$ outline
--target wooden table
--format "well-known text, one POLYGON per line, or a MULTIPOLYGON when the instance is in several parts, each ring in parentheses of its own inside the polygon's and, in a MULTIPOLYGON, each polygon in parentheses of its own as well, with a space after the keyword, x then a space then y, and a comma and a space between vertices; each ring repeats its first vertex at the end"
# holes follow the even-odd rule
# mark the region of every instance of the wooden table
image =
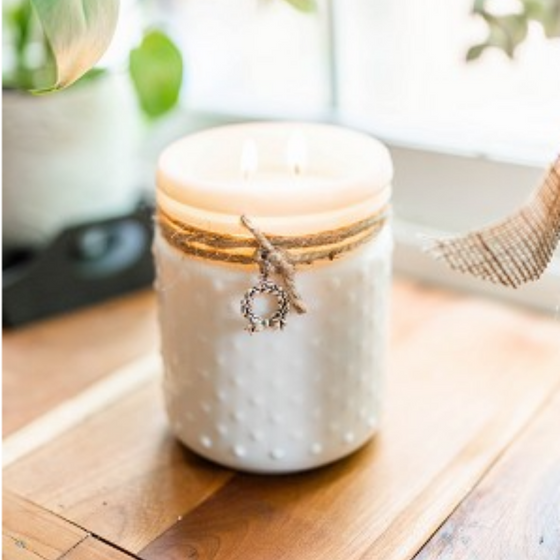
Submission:
POLYGON ((86 560, 139 558, 150 560, 209 558, 255 560, 298 559, 336 560, 363 559, 557 560, 560 556, 560 321, 553 318, 555 302, 551 302, 551 318, 401 280, 394 285, 392 337, 386 411, 381 432, 370 444, 346 460, 315 471, 287 476, 257 476, 232 472, 198 458, 178 444, 168 432, 161 400, 154 302, 152 294, 142 293, 6 334, 4 345, 4 552, 6 560, 86 560))

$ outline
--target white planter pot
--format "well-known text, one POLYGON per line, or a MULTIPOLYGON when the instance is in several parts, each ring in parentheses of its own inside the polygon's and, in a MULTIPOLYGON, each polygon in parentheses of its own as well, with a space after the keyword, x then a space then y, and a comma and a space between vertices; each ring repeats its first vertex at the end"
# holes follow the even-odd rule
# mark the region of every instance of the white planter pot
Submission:
POLYGON ((132 209, 138 198, 138 182, 135 176, 135 163, 139 124, 136 102, 127 84, 121 78, 111 76, 55 94, 37 97, 17 91, 3 91, 3 156, 4 160, 3 225, 4 244, 11 246, 37 247, 46 243, 67 226, 119 215, 132 209))

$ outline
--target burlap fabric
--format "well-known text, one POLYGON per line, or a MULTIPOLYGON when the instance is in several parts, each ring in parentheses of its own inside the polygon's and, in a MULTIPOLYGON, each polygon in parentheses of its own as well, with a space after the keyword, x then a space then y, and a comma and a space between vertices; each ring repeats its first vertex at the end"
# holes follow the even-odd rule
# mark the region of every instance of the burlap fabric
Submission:
POLYGON ((454 238, 430 240, 427 247, 428 253, 449 265, 453 269, 486 280, 509 287, 516 288, 525 283, 536 280, 541 276, 550 262, 560 239, 560 156, 550 167, 539 186, 525 205, 509 217, 493 225, 454 238))

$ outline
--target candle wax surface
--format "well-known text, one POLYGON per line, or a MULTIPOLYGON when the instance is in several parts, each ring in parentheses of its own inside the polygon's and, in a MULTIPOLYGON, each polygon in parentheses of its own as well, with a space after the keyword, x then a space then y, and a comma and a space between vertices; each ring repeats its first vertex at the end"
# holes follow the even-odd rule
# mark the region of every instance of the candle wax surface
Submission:
POLYGON ((392 164, 387 150, 382 144, 367 135, 327 125, 286 123, 257 123, 244 125, 233 125, 192 135, 176 142, 167 148, 161 156, 158 169, 158 204, 186 221, 200 223, 204 221, 204 214, 209 214, 208 220, 223 228, 232 217, 225 229, 235 229, 239 215, 248 214, 269 222, 270 227, 283 229, 282 223, 297 228, 302 219, 312 228, 312 216, 318 216, 317 228, 329 229, 366 217, 389 200, 392 164), (290 168, 289 145, 296 131, 306 144, 306 155, 299 174, 290 168), (254 144, 258 160, 250 172, 244 174, 242 164, 244 147, 248 141, 254 144), (341 216, 342 209, 355 209, 356 215, 341 216))

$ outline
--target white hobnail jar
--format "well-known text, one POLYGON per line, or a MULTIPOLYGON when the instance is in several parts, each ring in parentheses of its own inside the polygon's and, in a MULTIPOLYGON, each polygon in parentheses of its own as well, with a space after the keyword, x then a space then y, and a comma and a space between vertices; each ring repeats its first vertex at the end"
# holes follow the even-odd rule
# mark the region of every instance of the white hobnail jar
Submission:
MULTIPOLYGON (((269 473, 293 472, 320 466, 346 456, 366 443, 378 429, 383 389, 391 272, 392 235, 388 220, 373 239, 333 261, 317 263, 298 269, 296 279, 298 288, 309 309, 306 315, 290 315, 286 329, 248 334, 239 307, 242 296, 255 282, 259 272, 253 267, 216 262, 184 254, 157 230, 154 244, 164 367, 164 393, 171 426, 177 437, 193 451, 220 464, 246 471, 269 473)), ((166 171, 166 158, 179 156, 188 176, 190 166, 189 149, 174 146, 163 155, 158 172, 158 204, 174 218, 185 220, 191 210, 185 199, 169 193, 166 171)), ((388 203, 390 174, 384 173, 382 184, 372 184, 378 210, 388 203)), ((390 169, 389 154, 378 146, 372 156, 385 159, 381 168, 390 169)), ((339 165, 353 166, 342 157, 339 165)), ((211 223, 212 214, 199 222, 211 223)), ((196 208, 198 219, 204 210, 196 208)))

